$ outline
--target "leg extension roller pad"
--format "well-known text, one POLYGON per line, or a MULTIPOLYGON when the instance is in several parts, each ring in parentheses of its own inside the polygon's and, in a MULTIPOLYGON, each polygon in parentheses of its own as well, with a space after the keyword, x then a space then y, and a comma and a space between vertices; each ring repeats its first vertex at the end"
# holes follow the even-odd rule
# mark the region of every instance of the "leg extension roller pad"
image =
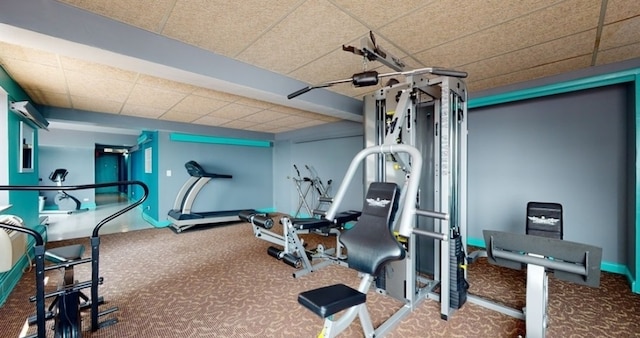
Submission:
POLYGON ((312 290, 301 293, 298 297, 298 302, 319 316, 325 318, 346 309, 366 302, 366 294, 360 292, 350 287, 343 284, 337 284, 312 290))

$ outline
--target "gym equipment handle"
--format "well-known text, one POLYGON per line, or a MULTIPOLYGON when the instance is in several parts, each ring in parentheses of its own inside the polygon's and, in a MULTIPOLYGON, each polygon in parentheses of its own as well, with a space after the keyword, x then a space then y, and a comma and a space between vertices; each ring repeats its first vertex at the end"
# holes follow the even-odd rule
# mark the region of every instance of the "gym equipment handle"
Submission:
POLYGON ((299 90, 288 95, 287 96, 288 99, 292 99, 298 96, 308 92, 315 87, 309 86, 299 90))

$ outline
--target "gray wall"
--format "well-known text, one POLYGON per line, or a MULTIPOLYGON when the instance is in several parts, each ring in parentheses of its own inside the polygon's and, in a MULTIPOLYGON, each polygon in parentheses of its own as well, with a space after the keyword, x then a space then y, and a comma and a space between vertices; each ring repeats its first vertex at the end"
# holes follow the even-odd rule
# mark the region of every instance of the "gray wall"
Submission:
MULTIPOLYGON (((41 180, 40 185, 56 185, 48 179, 51 172, 58 168, 66 168, 69 172, 63 185, 72 185, 91 184, 95 183, 95 143, 112 145, 129 146, 136 144, 137 136, 62 129, 53 129, 39 132, 39 173, 41 180)), ((83 203, 95 203, 94 189, 68 192, 83 203)), ((47 198, 45 202, 48 207, 54 205, 55 192, 42 192, 47 198)))
POLYGON ((627 237, 635 224, 628 222, 627 185, 634 182, 629 182, 626 162, 628 157, 626 124, 628 108, 627 88, 624 84, 475 109, 469 113, 469 176, 468 180, 469 198, 469 238, 482 239, 482 228, 524 233, 525 210, 527 201, 545 201, 562 203, 564 210, 564 231, 566 240, 592 244, 603 247, 603 261, 625 264, 627 260, 627 237))
MULTIPOLYGON (((274 198, 277 211, 289 214, 295 213, 299 202, 299 197, 291 177, 297 176, 292 164, 298 165, 302 177, 311 175, 304 166, 308 165, 314 169, 325 184, 329 179, 333 180, 330 196, 334 196, 344 176, 351 161, 358 151, 363 150, 363 130, 361 124, 350 122, 340 122, 289 133, 278 134, 274 152, 274 198)), ((339 210, 361 210, 364 197, 362 171, 361 169, 354 179, 339 210)), ((302 213, 306 214, 305 208, 302 213)))
POLYGON ((187 161, 194 160, 209 172, 232 175, 233 179, 213 179, 201 190, 194 203, 192 210, 196 212, 271 208, 274 204, 272 195, 273 187, 272 148, 225 145, 183 142, 174 142, 169 139, 171 133, 165 132, 159 132, 158 186, 159 190, 159 220, 165 220, 167 214, 172 207, 179 190, 189 177, 184 165, 187 161), (171 171, 171 176, 167 176, 167 171, 171 171))

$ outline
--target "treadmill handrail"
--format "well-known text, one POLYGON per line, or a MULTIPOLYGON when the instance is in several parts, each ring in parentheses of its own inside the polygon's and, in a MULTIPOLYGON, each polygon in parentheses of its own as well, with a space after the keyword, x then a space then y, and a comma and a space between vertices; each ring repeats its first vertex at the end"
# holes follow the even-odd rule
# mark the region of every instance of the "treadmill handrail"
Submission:
POLYGON ((193 177, 204 177, 215 178, 219 179, 222 178, 227 179, 231 179, 232 175, 212 173, 207 172, 200 164, 193 160, 192 160, 185 163, 185 167, 189 175, 193 177))

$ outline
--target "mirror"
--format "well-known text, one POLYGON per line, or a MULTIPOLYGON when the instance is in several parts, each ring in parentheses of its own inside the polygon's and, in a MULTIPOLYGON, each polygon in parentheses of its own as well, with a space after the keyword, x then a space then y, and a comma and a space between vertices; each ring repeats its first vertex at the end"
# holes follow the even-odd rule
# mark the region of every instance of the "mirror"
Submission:
POLYGON ((31 126, 26 123, 21 121, 20 124, 20 147, 19 152, 20 156, 19 167, 19 172, 23 173, 26 172, 33 172, 34 168, 34 130, 31 126))

